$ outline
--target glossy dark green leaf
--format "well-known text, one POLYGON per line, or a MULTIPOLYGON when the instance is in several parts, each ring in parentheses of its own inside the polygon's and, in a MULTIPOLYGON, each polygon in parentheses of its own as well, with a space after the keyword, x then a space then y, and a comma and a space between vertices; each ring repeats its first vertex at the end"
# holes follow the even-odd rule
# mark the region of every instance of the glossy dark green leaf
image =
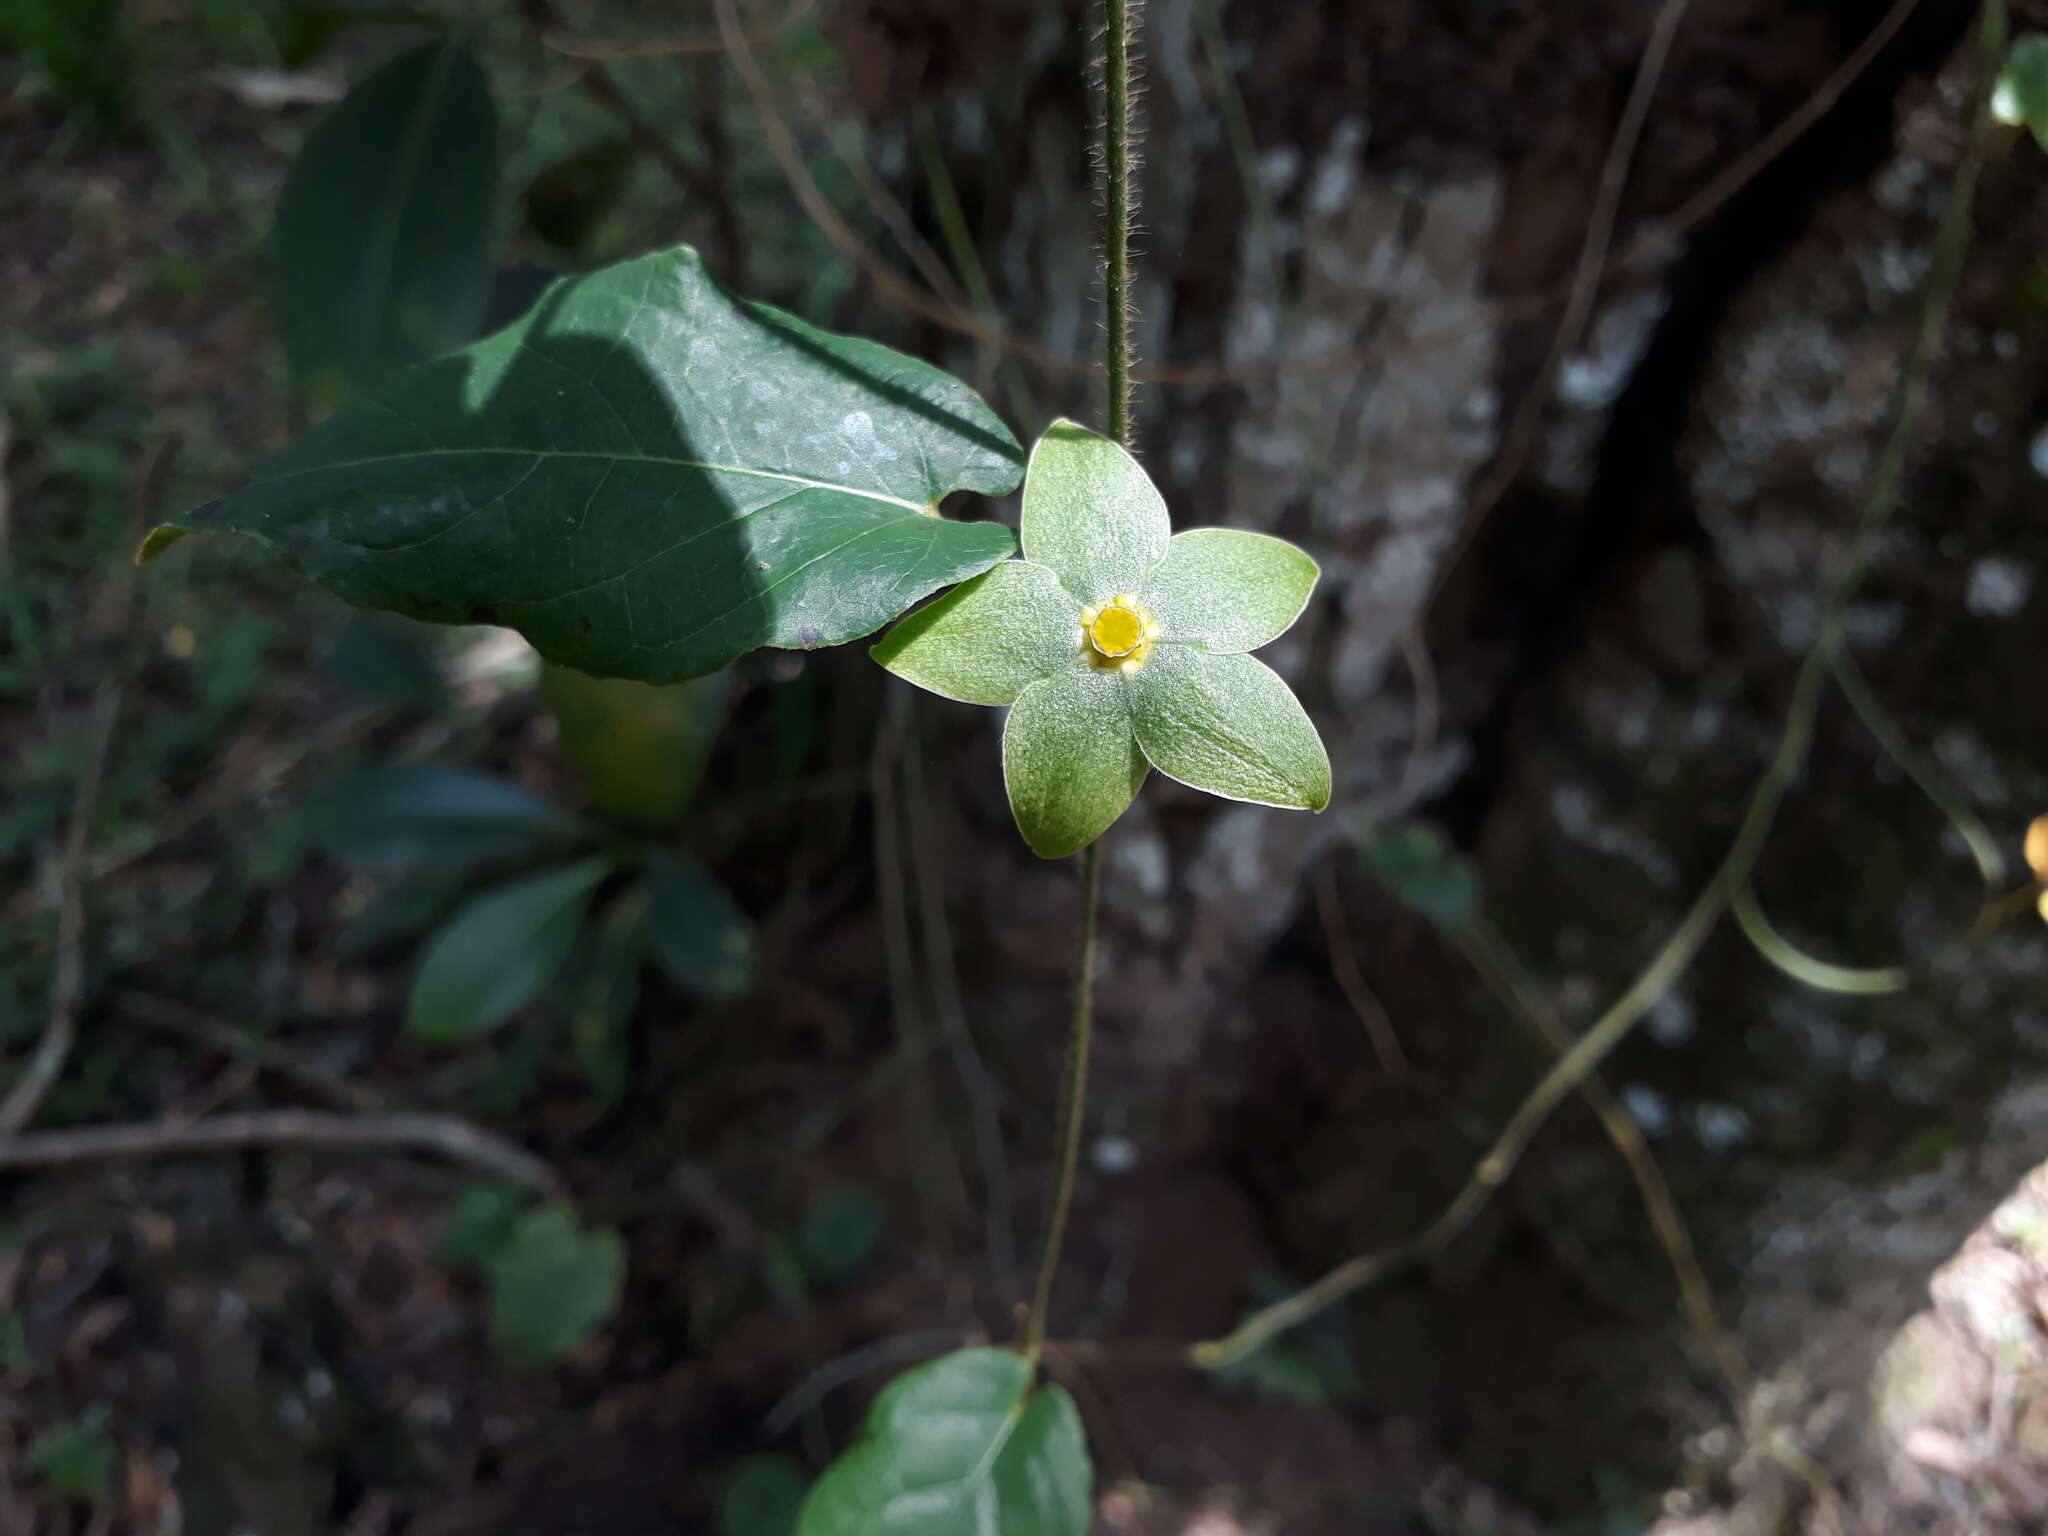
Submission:
POLYGON ((792 1457, 779 1455, 757 1455, 744 1458, 729 1474, 719 1497, 717 1536, 793 1536, 810 1479, 802 1464, 792 1457))
POLYGON ((438 869, 529 853, 575 832, 574 820, 505 778, 435 763, 375 763, 344 773, 312 792, 304 808, 313 842, 331 856, 350 863, 403 866, 430 865, 438 869))
POLYGON ((489 1266, 489 1330, 493 1344, 510 1364, 530 1369, 555 1363, 582 1345, 608 1320, 618 1304, 625 1272, 625 1248, 618 1233, 609 1229, 582 1230, 567 1208, 546 1205, 523 1216, 489 1266))
POLYGON ((647 957, 647 894, 644 886, 637 886, 620 896, 587 938, 572 985, 570 1048, 593 1093, 606 1104, 617 1104, 625 1095, 630 1064, 627 1030, 639 994, 642 970, 647 957))
POLYGON ((881 1241, 885 1220, 884 1210, 872 1192, 858 1185, 840 1185, 823 1190, 808 1203, 802 1217, 798 1240, 806 1266, 814 1275, 827 1280, 841 1279, 864 1265, 874 1254, 881 1241))
POLYGON ((310 135, 287 175, 273 237, 276 303, 281 334, 298 381, 316 407, 324 408, 385 381, 394 371, 471 340, 481 320, 490 280, 490 242, 498 175, 496 114, 483 69, 470 50, 446 38, 420 45, 396 57, 356 87, 310 135))
POLYGON ((599 811, 642 827, 661 828, 677 822, 693 796, 724 720, 730 689, 730 672, 723 670, 681 684, 653 685, 627 679, 597 678, 570 668, 547 666, 541 676, 541 695, 557 718, 562 746, 599 811))
POLYGON ((695 860, 659 855, 649 862, 649 937, 655 959, 674 982, 687 991, 712 1000, 728 1000, 745 994, 753 986, 756 954, 754 926, 723 886, 695 860))
POLYGON ((1476 868, 1453 846, 1441 830, 1429 822, 1411 821, 1376 828, 1363 851, 1368 871, 1399 901, 1441 928, 1457 931, 1470 927, 1479 914, 1480 884, 1476 868))
POLYGON ((709 280, 694 252, 673 249, 557 284, 527 316, 498 335, 404 375, 375 397, 328 420, 262 465, 248 486, 177 521, 184 528, 246 533, 289 555, 311 576, 354 603, 444 622, 493 622, 519 629, 546 658, 594 674, 666 682, 704 675, 755 647, 813 648, 864 636, 929 593, 983 571, 1015 547, 1007 528, 937 517, 938 502, 955 489, 1001 494, 1018 481, 1022 454, 1006 429, 965 386, 934 368, 870 342, 826 333, 772 309, 735 300, 709 280))
POLYGON ((408 1030, 421 1038, 444 1043, 469 1039, 493 1029, 538 996, 554 978, 571 950, 595 887, 611 869, 607 860, 592 859, 516 880, 466 904, 434 938, 414 974, 405 1017, 408 1030))
POLYGON ((979 1347, 950 1353, 901 1375, 880 1394, 868 1416, 862 1441, 827 1469, 804 1504, 799 1536, 1084 1536, 1090 1525, 1092 1472, 1079 1417, 1069 1396, 1055 1384, 1032 1388, 1032 1369, 1019 1354, 979 1347))

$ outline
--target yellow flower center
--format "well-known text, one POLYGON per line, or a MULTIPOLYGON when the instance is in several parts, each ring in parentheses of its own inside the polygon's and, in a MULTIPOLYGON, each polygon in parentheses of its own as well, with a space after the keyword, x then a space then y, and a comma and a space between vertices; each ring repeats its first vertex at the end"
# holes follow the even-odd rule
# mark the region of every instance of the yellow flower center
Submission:
POLYGON ((1135 596, 1121 594, 1083 610, 1080 620, 1082 639, 1094 664, 1129 671, 1143 663, 1160 631, 1156 618, 1135 596))

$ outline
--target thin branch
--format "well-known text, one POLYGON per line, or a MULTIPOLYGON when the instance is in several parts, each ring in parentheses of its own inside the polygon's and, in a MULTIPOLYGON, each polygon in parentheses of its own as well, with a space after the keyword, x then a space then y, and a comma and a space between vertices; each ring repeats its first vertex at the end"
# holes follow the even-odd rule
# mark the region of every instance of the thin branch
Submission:
POLYGON ((1081 936, 1073 993, 1073 1010, 1063 1074, 1055 1190, 1024 1341, 1024 1355, 1035 1367, 1044 1348, 1052 1288, 1070 1215, 1079 1162, 1092 1040, 1094 989, 1102 844, 1099 839, 1083 850, 1081 936))
POLYGON ((1578 346, 1598 294, 1623 196, 1649 110, 1690 0, 1662 0, 1605 161, 1564 310, 1553 333, 1548 352, 1522 396, 1490 470, 1472 494, 1451 547, 1439 563, 1425 611, 1433 604, 1492 512, 1521 473, 1540 432, 1556 374, 1567 356, 1578 346))
POLYGON ((562 1180, 547 1163, 499 1137, 454 1116, 420 1113, 367 1115, 288 1109, 217 1115, 191 1122, 89 1126, 0 1138, 0 1170, 61 1167, 109 1160, 174 1157, 200 1153, 289 1146, 329 1149, 406 1150, 429 1152, 551 1197, 562 1193, 562 1180))
POLYGON ((148 1027, 203 1045, 235 1060, 247 1061, 345 1109, 368 1113, 380 1112, 386 1105, 381 1094, 309 1062, 279 1044, 170 999, 130 990, 122 992, 115 1001, 120 1010, 148 1027))
MULTIPOLYGON (((600 60, 589 59, 579 81, 592 98, 618 118, 635 144, 659 163, 685 194, 710 206, 721 192, 715 176, 686 156, 642 114, 621 89, 600 60)), ((521 6, 530 24, 552 48, 562 28, 552 0, 521 0, 521 6)))
MULTIPOLYGON (((1631 1173, 1653 1232, 1664 1251, 1702 1351, 1714 1363, 1738 1409, 1747 1399, 1754 1380, 1739 1346, 1722 1326, 1713 1294, 1677 1201, 1635 1119, 1625 1110, 1597 1072, 1589 1073, 1578 1089, 1631 1173)), ((1570 1032, 1500 935, 1483 921, 1458 935, 1459 946, 1500 1002, 1557 1055, 1570 1050, 1570 1032)))
POLYGON ((1326 861, 1314 877, 1316 904, 1334 979, 1360 1023, 1382 1071, 1389 1082, 1400 1082, 1410 1069, 1388 1011, 1367 982, 1343 914, 1334 871, 1326 861))
POLYGON ((1740 827, 1723 859, 1680 923, 1642 972, 1528 1094, 1459 1193, 1427 1228, 1403 1243, 1347 1261, 1304 1290, 1256 1313, 1229 1335, 1188 1347, 1186 1359, 1211 1370, 1240 1358, 1324 1308, 1406 1264, 1436 1254, 1461 1233, 1505 1181, 1546 1121, 1684 973, 1754 869, 1783 800, 1802 772, 1811 748, 1818 708, 1844 637, 1844 615, 1898 499, 1905 464, 1927 396, 1928 376, 1958 282, 1970 234, 1975 190, 1988 136, 1990 88, 2000 65, 2005 29, 2004 0, 1986 0, 1981 16, 1982 67, 1969 140, 1938 234, 1918 325, 1900 369, 1894 416, 1852 542, 1825 594, 1818 634, 1796 675, 1779 742, 1768 767, 1752 791, 1740 827))
MULTIPOLYGON (((139 653, 130 625, 137 577, 133 566, 123 561, 115 567, 87 616, 87 634, 111 641, 117 658, 95 690, 83 765, 75 789, 59 878, 59 913, 48 1010, 44 1030, 32 1055, 0 1106, 0 1138, 19 1134, 31 1124, 44 1098, 61 1076, 75 1044, 78 1017, 83 1005, 86 905, 91 876, 90 842, 105 778, 105 770, 129 677, 139 653)), ((144 529, 153 522, 182 442, 172 433, 153 444, 138 474, 133 509, 133 526, 144 529)))

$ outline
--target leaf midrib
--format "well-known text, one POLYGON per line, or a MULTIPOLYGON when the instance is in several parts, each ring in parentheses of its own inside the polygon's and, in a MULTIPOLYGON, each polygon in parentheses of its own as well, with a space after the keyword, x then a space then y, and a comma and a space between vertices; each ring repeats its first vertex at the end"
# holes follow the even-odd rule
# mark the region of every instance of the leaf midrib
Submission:
POLYGON ((757 477, 852 496, 902 508, 923 515, 936 515, 933 504, 789 473, 708 461, 695 461, 634 452, 606 452, 593 450, 531 449, 485 446, 457 448, 436 448, 347 460, 332 460, 264 477, 253 483, 266 486, 308 475, 426 459, 487 455, 536 459, 581 460, 610 463, 629 462, 672 468, 757 477))

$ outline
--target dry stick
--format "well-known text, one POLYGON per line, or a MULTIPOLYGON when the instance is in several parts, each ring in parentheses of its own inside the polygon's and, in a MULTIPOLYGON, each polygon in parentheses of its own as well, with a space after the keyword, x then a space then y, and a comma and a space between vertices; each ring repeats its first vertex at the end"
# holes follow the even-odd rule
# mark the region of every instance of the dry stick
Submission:
POLYGON ((382 1095, 307 1061, 282 1046, 179 1002, 132 990, 123 992, 115 999, 120 1010, 150 1028, 195 1042, 237 1060, 251 1063, 347 1109, 374 1114, 386 1107, 382 1095))
POLYGON ((125 1158, 150 1158, 262 1147, 295 1146, 324 1148, 428 1151, 551 1197, 562 1193, 561 1179, 547 1163, 505 1140, 454 1116, 420 1113, 365 1115, 291 1109, 217 1115, 192 1122, 92 1126, 0 1138, 0 1170, 56 1167, 125 1158))
POLYGON ((1554 379, 1565 358, 1577 347, 1595 302, 1607 260, 1620 205, 1648 113, 1689 0, 1664 0, 1655 20, 1601 173, 1593 209, 1572 278, 1567 305, 1555 328, 1548 352, 1519 402, 1490 471, 1473 492, 1450 549, 1440 561, 1424 609, 1425 613, 1434 603, 1496 506, 1519 476, 1540 432, 1554 379))
MULTIPOLYGON (((622 123, 634 143, 658 162, 686 194, 709 205, 721 194, 716 177, 680 152, 630 101, 599 60, 590 60, 579 78, 586 91, 622 123)), ((562 30, 551 0, 520 0, 529 22, 549 46, 559 48, 553 37, 562 30)))
POLYGON ((1897 503, 1905 461, 1926 398, 1927 376, 1959 278, 1990 119, 1990 83, 1997 71, 2005 24, 2002 0, 1986 0, 1981 27, 1985 63, 1968 147, 1938 233, 1919 325, 1900 371, 1896 412, 1850 547, 1826 593, 1819 633, 1797 673, 1782 732, 1771 762, 1754 789, 1730 849, 1688 912, 1644 970, 1530 1092, 1454 1200, 1427 1228, 1406 1242, 1352 1259, 1292 1297, 1261 1310, 1226 1337, 1188 1346, 1186 1359, 1208 1370, 1234 1361, 1329 1305, 1407 1263, 1438 1252, 1460 1233, 1508 1177, 1548 1117, 1683 974, 1753 870, 1782 801, 1806 764, 1821 696, 1842 643, 1843 614, 1864 573, 1877 538, 1897 503))
POLYGON ((70 827, 62 857, 58 925, 47 1019, 37 1047, 0 1106, 0 1136, 13 1136, 32 1121, 44 1097, 62 1074, 74 1044, 83 991, 83 952, 89 833, 97 811, 107 757, 124 689, 111 679, 96 690, 85 767, 75 788, 70 827))
MULTIPOLYGON (((88 633, 114 642, 120 659, 95 690, 84 767, 76 784, 59 879, 59 913, 47 1019, 35 1050, 0 1106, 0 1137, 17 1135, 28 1127, 48 1092, 60 1078, 75 1044, 77 1021, 83 1002, 83 953, 90 868, 90 839, 104 782, 106 764, 137 647, 129 628, 136 580, 133 567, 124 563, 112 570, 108 584, 87 616, 88 633)), ((145 528, 153 522, 182 442, 172 433, 151 446, 138 476, 134 504, 134 523, 145 528)))
POLYGON ((1400 1082, 1410 1068, 1387 1009, 1371 988, 1364 975, 1342 911, 1334 869, 1325 861, 1315 874, 1315 900, 1335 981, 1363 1028, 1384 1076, 1391 1082, 1400 1082))
MULTIPOLYGON (((1650 1223, 1676 1279, 1698 1342, 1719 1371, 1738 1408, 1749 1396, 1754 1377, 1739 1347, 1721 1325, 1713 1293, 1673 1193, 1639 1127, 1595 1071, 1578 1088, 1632 1175, 1650 1223)), ((1560 1056, 1571 1048, 1571 1033, 1500 935, 1483 921, 1455 935, 1459 946, 1503 1006, 1560 1056)))

